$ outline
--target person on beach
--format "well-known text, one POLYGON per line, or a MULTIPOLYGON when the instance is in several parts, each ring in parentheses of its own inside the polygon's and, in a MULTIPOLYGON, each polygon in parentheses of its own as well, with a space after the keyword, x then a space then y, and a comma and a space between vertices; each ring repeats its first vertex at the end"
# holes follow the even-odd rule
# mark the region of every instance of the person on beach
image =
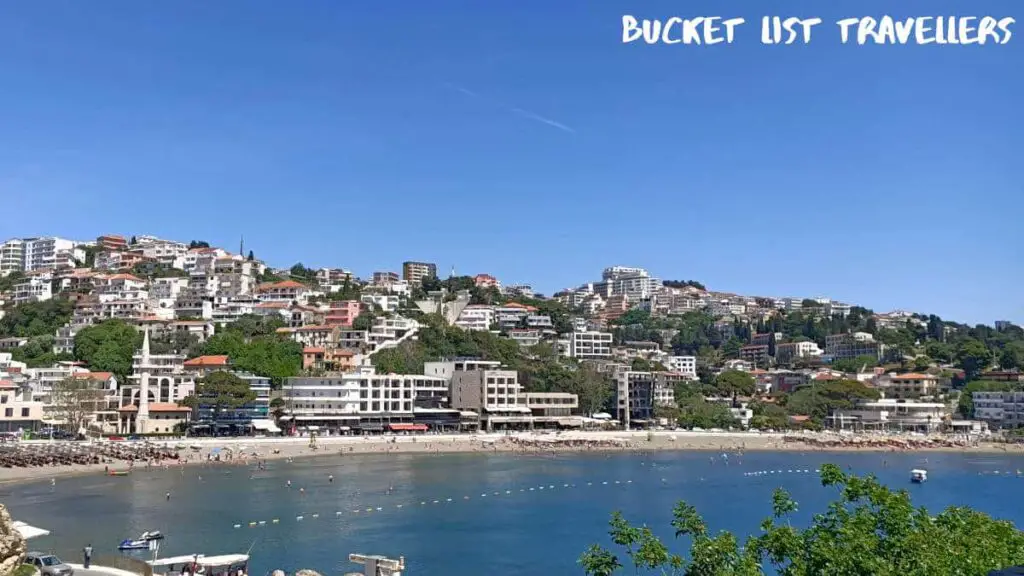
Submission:
POLYGON ((90 568, 92 552, 91 542, 83 550, 83 565, 84 569, 88 570, 90 568))

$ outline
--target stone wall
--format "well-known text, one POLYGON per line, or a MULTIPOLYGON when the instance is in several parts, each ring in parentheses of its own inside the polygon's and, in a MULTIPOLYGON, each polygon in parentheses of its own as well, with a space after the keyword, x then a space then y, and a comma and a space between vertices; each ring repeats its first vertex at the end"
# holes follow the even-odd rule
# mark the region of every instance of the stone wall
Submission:
POLYGON ((0 503, 0 576, 6 576, 13 573, 22 562, 26 551, 26 542, 20 533, 13 525, 13 521, 4 505, 0 503))

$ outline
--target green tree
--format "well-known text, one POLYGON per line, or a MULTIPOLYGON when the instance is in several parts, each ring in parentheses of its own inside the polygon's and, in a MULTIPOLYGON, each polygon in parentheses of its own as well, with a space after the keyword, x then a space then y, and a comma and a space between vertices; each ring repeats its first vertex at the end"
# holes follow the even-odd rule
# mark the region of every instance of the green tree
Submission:
POLYGON ((865 355, 854 358, 846 358, 837 360, 833 362, 832 367, 837 370, 847 373, 858 373, 865 369, 869 370, 879 365, 876 357, 865 355))
POLYGON ((737 370, 725 370, 716 377, 714 386, 716 391, 723 396, 731 397, 735 400, 739 395, 748 396, 753 394, 756 388, 755 378, 749 373, 737 370))
POLYGON ((133 327, 120 320, 114 319, 84 328, 77 333, 74 340, 74 356, 76 360, 84 362, 94 371, 108 371, 114 373, 121 382, 125 381, 132 371, 132 357, 142 343, 143 335, 133 327))
POLYGON ((838 380, 802 387, 783 397, 784 407, 792 415, 808 415, 817 422, 822 423, 833 410, 852 409, 859 401, 877 399, 880 395, 878 391, 873 388, 869 388, 862 383, 854 380, 838 380))
POLYGON ((365 309, 352 321, 352 330, 360 330, 369 331, 375 323, 376 315, 371 310, 365 309))
POLYGON ((251 388, 248 382, 229 372, 223 371, 217 371, 204 376, 198 383, 195 394, 188 396, 183 400, 183 404, 195 410, 201 405, 212 406, 214 414, 218 414, 225 409, 241 407, 255 400, 256 394, 251 388))
POLYGON ((999 356, 999 363, 1001 368, 1005 370, 1024 369, 1024 341, 1014 341, 1007 344, 999 356))
POLYGON ((67 299, 59 296, 46 301, 38 302, 34 301, 24 303, 7 308, 3 316, 0 320, 0 337, 27 337, 47 335, 53 335, 57 329, 70 321, 75 306, 67 299))
POLYGON ((978 340, 973 338, 967 338, 958 346, 955 357, 957 365, 965 372, 965 376, 968 381, 978 379, 981 374, 992 363, 992 354, 985 344, 978 340))
MULTIPOLYGON (((737 536, 725 531, 712 535, 696 508, 681 501, 674 507, 672 524, 677 538, 682 536, 691 540, 689 558, 674 554, 647 527, 634 527, 617 512, 612 515, 609 532, 612 542, 621 548, 639 575, 641 570, 686 576, 763 576, 772 572, 781 576, 927 576, 938 575, 985 576, 989 571, 1024 563, 1024 535, 1010 523, 964 507, 951 507, 935 516, 913 505, 907 490, 894 491, 881 484, 877 479, 844 474, 837 465, 825 464, 820 471, 822 485, 839 487, 839 498, 823 512, 815 516, 812 525, 803 529, 794 527, 788 517, 797 510, 797 503, 782 489, 775 490, 772 500, 772 517, 762 522, 760 535, 749 537, 742 546, 737 536)), ((624 567, 619 555, 595 543, 580 557, 579 562, 589 576, 612 576, 624 567)))
POLYGON ((686 428, 695 428, 712 429, 717 428, 724 429, 736 426, 737 422, 727 405, 719 402, 707 402, 702 396, 692 396, 686 402, 679 405, 679 412, 677 420, 679 426, 686 428))

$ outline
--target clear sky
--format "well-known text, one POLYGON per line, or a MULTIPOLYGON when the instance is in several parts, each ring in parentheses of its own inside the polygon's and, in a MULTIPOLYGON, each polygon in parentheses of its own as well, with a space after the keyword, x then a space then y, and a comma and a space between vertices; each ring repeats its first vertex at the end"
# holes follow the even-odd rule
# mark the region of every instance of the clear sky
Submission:
POLYGON ((698 279, 714 289, 767 296, 825 296, 882 310, 901 308, 968 322, 1024 321, 1024 157, 1022 153, 1024 78, 1024 1, 704 1, 452 0, 369 2, 329 0, 95 0, 0 2, 0 236, 55 235, 88 240, 102 233, 151 234, 186 241, 199 238, 235 250, 240 238, 269 264, 346 267, 364 276, 411 259, 435 261, 444 272, 491 273, 507 283, 527 282, 546 293, 596 279, 605 265, 642 265, 664 279, 698 279), (953 15, 1016 17, 1013 40, 1003 46, 842 46, 835 19, 886 14, 899 17, 953 15), (733 45, 702 46, 621 44, 621 18, 625 12, 648 18, 718 16, 746 18, 733 45), (823 18, 810 45, 761 46, 760 17, 772 14, 823 18))

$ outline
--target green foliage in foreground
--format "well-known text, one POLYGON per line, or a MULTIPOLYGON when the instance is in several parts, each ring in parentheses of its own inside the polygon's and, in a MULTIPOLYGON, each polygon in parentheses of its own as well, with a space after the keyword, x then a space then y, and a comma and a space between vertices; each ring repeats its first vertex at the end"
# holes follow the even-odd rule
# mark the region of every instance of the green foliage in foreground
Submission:
POLYGON ((26 564, 22 564, 15 569, 12 573, 12 576, 33 576, 38 573, 37 569, 30 565, 26 564))
POLYGON ((932 576, 937 575, 984 576, 991 570, 1024 564, 1024 534, 1009 522, 997 520, 968 508, 952 507, 934 517, 923 508, 914 508, 906 490, 894 491, 880 484, 875 478, 846 475, 835 465, 824 465, 821 471, 822 486, 839 486, 841 496, 805 530, 793 527, 785 517, 796 511, 797 505, 782 488, 773 494, 773 517, 761 522, 761 535, 749 537, 742 547, 735 535, 724 531, 712 536, 695 508, 681 501, 674 509, 672 525, 676 535, 693 539, 689 559, 672 553, 648 527, 634 527, 617 512, 612 515, 609 533, 613 542, 625 551, 625 559, 598 545, 591 546, 578 560, 588 576, 609 576, 624 568, 622 562, 627 558, 637 573, 648 571, 685 576, 763 576, 769 564, 782 576, 932 576))

